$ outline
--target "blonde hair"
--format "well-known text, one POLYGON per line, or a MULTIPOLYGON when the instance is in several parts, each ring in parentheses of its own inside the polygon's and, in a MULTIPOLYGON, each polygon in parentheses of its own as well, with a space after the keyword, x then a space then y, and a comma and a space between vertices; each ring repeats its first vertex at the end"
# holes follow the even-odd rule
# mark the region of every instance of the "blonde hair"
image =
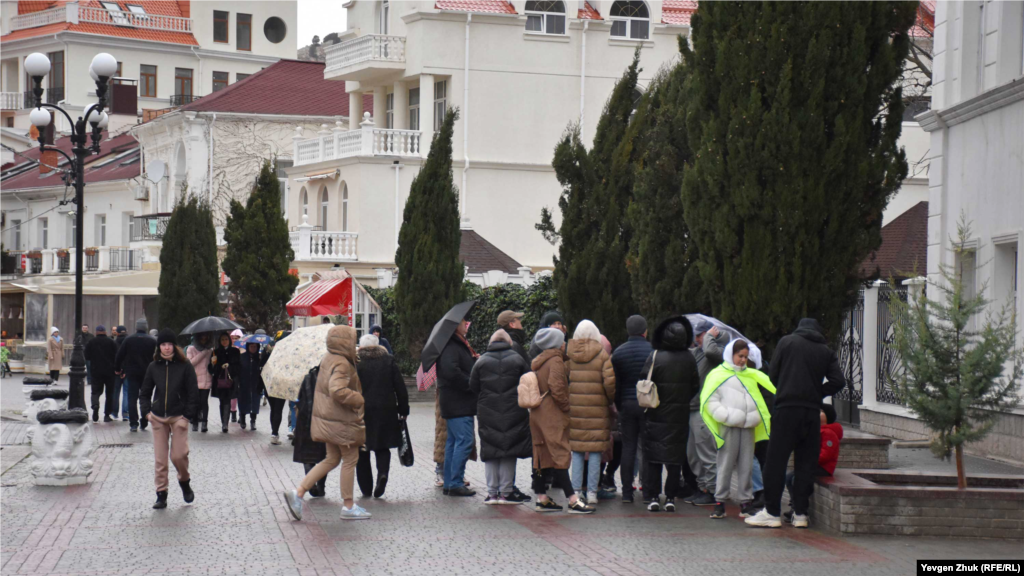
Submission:
POLYGON ((591 340, 601 343, 601 334, 597 326, 591 320, 582 320, 578 325, 573 335, 573 340, 591 340))

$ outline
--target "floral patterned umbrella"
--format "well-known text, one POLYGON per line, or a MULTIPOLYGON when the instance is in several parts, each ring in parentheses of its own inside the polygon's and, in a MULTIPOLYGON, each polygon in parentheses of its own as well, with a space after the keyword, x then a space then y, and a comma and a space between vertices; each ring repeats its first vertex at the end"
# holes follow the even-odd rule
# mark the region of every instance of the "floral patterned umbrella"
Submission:
POLYGON ((262 374, 269 396, 290 400, 297 400, 301 384, 308 371, 319 364, 327 352, 327 334, 334 324, 322 324, 316 326, 298 329, 276 343, 270 356, 262 370, 262 374))

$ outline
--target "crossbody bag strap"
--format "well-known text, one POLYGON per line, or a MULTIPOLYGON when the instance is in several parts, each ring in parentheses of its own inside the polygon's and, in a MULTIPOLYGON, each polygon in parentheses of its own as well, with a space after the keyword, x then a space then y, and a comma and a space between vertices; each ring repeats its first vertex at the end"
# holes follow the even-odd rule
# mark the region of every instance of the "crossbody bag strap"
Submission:
POLYGON ((656 361, 657 350, 655 350, 652 357, 652 360, 647 377, 648 382, 652 379, 653 371, 654 366, 656 361))

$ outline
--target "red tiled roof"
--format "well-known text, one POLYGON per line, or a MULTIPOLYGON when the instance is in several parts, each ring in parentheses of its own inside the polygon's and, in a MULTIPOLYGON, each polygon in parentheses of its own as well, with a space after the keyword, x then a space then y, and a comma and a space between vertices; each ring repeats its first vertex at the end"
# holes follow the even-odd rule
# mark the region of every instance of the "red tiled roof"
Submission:
MULTIPOLYGON (((60 23, 14 31, 0 38, 0 43, 52 34, 63 31, 69 31, 82 33, 188 45, 199 45, 192 33, 157 30, 88 22, 83 22, 78 24, 60 23)), ((181 10, 181 3, 162 0, 106 0, 118 3, 122 10, 128 11, 125 5, 130 4, 141 6, 148 14, 179 17, 186 17, 181 10)), ((18 14, 27 14, 65 5, 65 0, 18 0, 18 14)), ((85 7, 105 9, 98 0, 86 0, 80 4, 85 7)))
MULTIPOLYGON (((107 140, 108 134, 104 132, 100 154, 87 157, 87 165, 85 171, 85 179, 87 184, 99 182, 121 180, 138 177, 141 171, 141 163, 139 159, 139 144, 128 132, 107 140), (101 166, 97 166, 117 155, 132 150, 136 152, 101 166)), ((2 186, 5 190, 16 190, 65 186, 58 171, 41 175, 38 166, 34 166, 25 172, 3 179, 2 186)), ((16 158, 16 164, 23 163, 27 157, 38 161, 40 154, 38 146, 20 153, 16 158)), ((69 137, 63 137, 56 142, 56 147, 70 154, 72 146, 69 137)), ((64 160, 63 156, 58 155, 58 160, 64 160)), ((59 168, 64 168, 67 164, 62 164, 59 168)))
POLYGON ((695 0, 665 0, 662 5, 662 23, 673 25, 689 25, 691 17, 696 11, 699 3, 695 0))
POLYGON ((924 275, 927 269, 927 242, 928 202, 920 202, 881 228, 882 243, 878 250, 862 263, 860 268, 861 276, 866 279, 908 278, 917 275, 924 275))
POLYGON ((469 273, 485 273, 492 270, 500 270, 512 274, 518 273, 520 264, 474 231, 470 230, 462 230, 459 257, 463 264, 469 268, 469 273))
POLYGON ((933 36, 934 32, 935 4, 935 0, 923 0, 918 4, 917 16, 915 24, 909 31, 910 36, 915 37, 922 37, 929 38, 933 36))
MULTIPOLYGON (((349 116, 349 101, 344 82, 324 79, 325 63, 293 60, 281 60, 246 78, 181 107, 181 111, 200 111, 260 114, 326 116, 349 116)), ((373 94, 363 94, 363 111, 373 113, 373 94)))
POLYGON ((583 20, 602 20, 602 18, 596 9, 587 1, 585 1, 582 7, 578 11, 577 18, 583 20))
POLYGON ((482 13, 517 14, 511 3, 505 0, 436 0, 435 8, 439 10, 482 13))

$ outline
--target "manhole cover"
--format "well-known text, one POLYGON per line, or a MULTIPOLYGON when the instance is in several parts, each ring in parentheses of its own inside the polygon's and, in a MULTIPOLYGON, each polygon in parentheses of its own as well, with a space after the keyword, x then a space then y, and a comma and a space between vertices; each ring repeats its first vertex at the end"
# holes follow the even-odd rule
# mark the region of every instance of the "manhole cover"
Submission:
POLYGON ((102 444, 96 447, 98 449, 109 448, 128 448, 133 445, 129 443, 123 443, 121 444, 102 444))

